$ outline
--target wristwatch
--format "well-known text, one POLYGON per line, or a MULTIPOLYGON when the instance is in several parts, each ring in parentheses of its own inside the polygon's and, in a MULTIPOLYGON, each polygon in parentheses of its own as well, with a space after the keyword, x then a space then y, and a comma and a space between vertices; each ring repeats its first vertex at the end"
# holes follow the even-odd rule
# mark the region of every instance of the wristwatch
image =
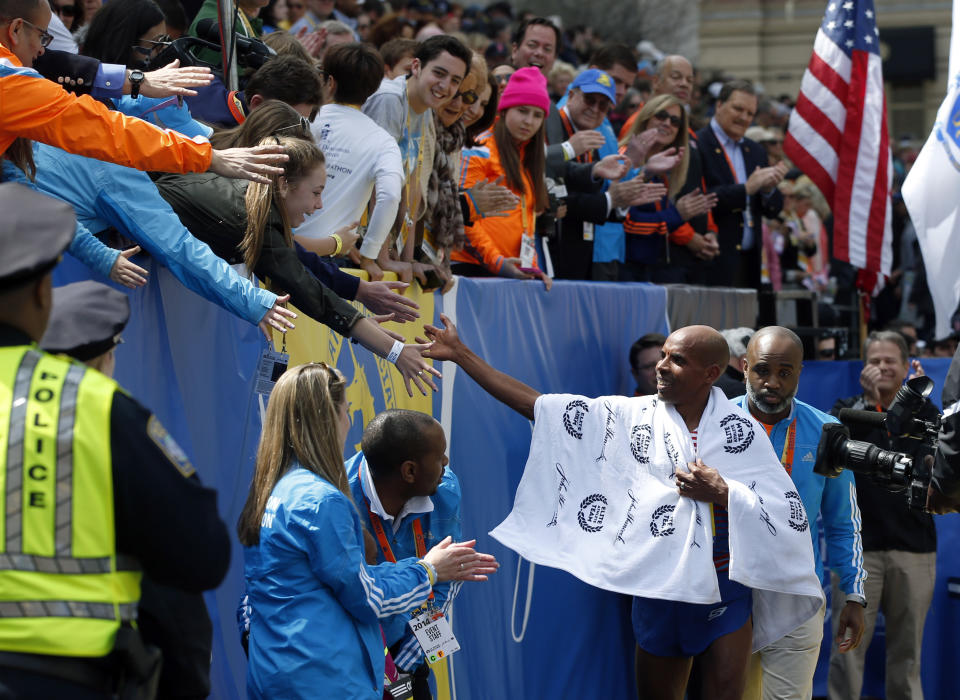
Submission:
POLYGON ((139 95, 141 86, 145 78, 144 72, 138 69, 134 69, 130 73, 128 77, 131 85, 130 96, 135 99, 137 99, 139 95))

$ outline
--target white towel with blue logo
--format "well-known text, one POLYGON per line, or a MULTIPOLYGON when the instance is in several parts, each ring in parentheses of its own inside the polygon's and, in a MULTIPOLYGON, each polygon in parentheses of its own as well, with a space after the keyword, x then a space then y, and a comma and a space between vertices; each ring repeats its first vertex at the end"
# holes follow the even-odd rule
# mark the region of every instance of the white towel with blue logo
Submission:
POLYGON ((720 602, 713 552, 712 506, 679 495, 674 475, 699 456, 705 464, 718 470, 728 485, 730 578, 753 589, 754 649, 759 649, 791 631, 818 611, 824 597, 815 569, 807 516, 793 483, 780 463, 761 425, 714 387, 698 427, 696 449, 682 418, 673 406, 652 397, 631 398, 611 396, 592 399, 573 395, 542 395, 536 402, 534 428, 528 460, 509 516, 489 534, 533 563, 559 568, 598 588, 643 597, 701 604, 720 602))

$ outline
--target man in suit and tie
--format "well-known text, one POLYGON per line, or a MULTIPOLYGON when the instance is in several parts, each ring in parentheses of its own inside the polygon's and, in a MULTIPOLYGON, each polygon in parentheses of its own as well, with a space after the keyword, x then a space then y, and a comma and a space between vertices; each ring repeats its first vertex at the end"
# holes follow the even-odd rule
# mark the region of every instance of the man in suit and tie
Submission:
POLYGON ((753 86, 748 81, 736 80, 724 84, 719 96, 715 115, 707 126, 696 133, 707 191, 717 193, 718 201, 713 213, 718 229, 720 252, 707 271, 707 285, 760 288, 762 239, 762 217, 774 218, 780 211, 784 201, 776 186, 786 173, 786 165, 769 166, 764 148, 743 136, 756 114, 758 100, 753 86))

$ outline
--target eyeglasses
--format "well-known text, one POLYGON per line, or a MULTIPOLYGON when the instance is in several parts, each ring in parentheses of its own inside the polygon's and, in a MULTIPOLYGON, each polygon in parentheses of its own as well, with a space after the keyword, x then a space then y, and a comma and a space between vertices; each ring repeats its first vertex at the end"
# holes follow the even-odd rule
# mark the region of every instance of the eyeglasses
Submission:
POLYGON ((824 359, 834 358, 836 355, 836 348, 823 348, 818 350, 817 354, 819 358, 824 359))
POLYGON ((608 98, 598 93, 583 93, 583 100, 586 105, 591 108, 597 109, 602 112, 608 111, 612 106, 608 98))
POLYGON ((64 16, 71 17, 75 17, 75 7, 72 5, 57 6, 57 13, 64 16))
POLYGON ((171 36, 164 34, 159 36, 154 40, 149 40, 143 39, 139 40, 139 44, 131 47, 133 51, 143 56, 150 57, 158 53, 169 46, 172 42, 171 36), (142 46, 142 44, 149 44, 149 47, 142 46))
POLYGON ((274 134, 278 134, 285 131, 290 130, 298 129, 308 134, 310 133, 310 122, 302 116, 299 117, 299 122, 291 125, 279 128, 274 131, 274 134))
POLYGON ((41 46, 45 48, 53 41, 54 37, 51 33, 24 19, 20 18, 23 23, 39 32, 41 46))
POLYGON ((513 73, 502 73, 496 75, 495 78, 498 86, 502 86, 508 83, 513 73))
POLYGON ((682 122, 682 118, 679 116, 670 114, 665 110, 660 110, 654 114, 654 118, 655 118, 661 121, 669 121, 672 126, 679 128, 682 122))
POLYGON ((460 98, 465 105, 472 105, 478 101, 479 96, 475 90, 469 90, 464 92, 459 92, 454 96, 453 100, 460 98))

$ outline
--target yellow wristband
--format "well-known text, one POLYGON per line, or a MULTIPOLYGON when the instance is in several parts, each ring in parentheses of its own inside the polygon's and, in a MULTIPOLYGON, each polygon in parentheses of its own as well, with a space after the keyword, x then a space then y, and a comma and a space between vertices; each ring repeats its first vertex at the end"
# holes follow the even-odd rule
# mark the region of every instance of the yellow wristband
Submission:
POLYGON ((421 559, 416 562, 423 567, 427 573, 428 579, 431 586, 435 585, 437 578, 437 574, 435 568, 428 562, 422 559, 421 559))
POLYGON ((331 235, 331 238, 335 240, 336 244, 335 250, 332 254, 332 256, 336 256, 340 254, 343 248, 343 243, 342 238, 336 233, 331 235))

